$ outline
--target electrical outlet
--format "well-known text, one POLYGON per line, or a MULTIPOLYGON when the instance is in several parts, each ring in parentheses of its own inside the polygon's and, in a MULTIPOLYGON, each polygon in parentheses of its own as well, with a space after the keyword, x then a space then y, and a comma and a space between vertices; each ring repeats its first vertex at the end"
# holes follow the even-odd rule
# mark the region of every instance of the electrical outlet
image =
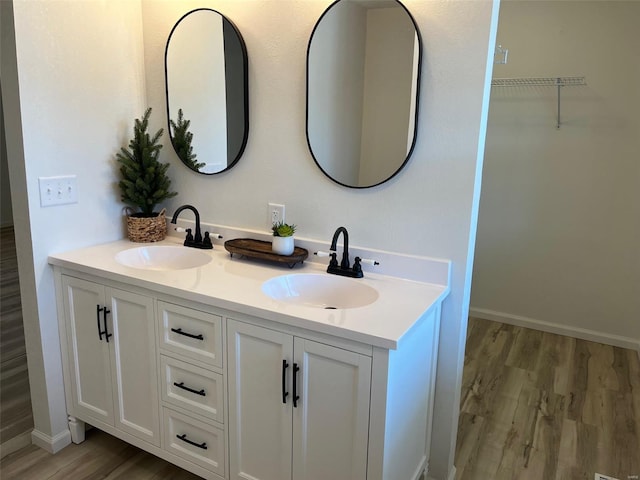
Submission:
POLYGON ((280 204, 268 203, 268 228, 270 231, 272 226, 274 223, 285 222, 285 205, 280 204))
POLYGON ((77 179, 76 175, 67 175, 65 176, 43 177, 39 177, 40 201, 42 207, 59 205, 77 203, 77 179))

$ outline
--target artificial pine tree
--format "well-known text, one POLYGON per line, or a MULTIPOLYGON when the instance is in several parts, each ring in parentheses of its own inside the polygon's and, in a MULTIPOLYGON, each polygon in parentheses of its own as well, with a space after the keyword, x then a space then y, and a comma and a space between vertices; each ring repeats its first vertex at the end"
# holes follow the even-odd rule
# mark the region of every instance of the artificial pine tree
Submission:
POLYGON ((193 170, 199 172, 201 168, 205 166, 205 163, 197 163, 196 160, 197 155, 193 153, 193 149, 191 144, 193 139, 193 134, 188 131, 190 124, 190 120, 185 120, 183 117, 183 110, 179 108, 178 113, 177 123, 170 119, 171 128, 173 128, 172 143, 177 154, 184 164, 193 170))
POLYGON ((147 132, 149 119, 152 109, 148 107, 142 119, 135 119, 134 136, 129 143, 129 149, 122 147, 120 152, 116 154, 117 161, 121 164, 120 170, 122 177, 119 184, 122 194, 121 199, 125 204, 141 209, 139 213, 132 215, 139 217, 151 217, 159 215, 154 210, 155 206, 163 200, 176 196, 178 192, 170 192, 170 186, 171 182, 166 173, 170 164, 163 164, 158 161, 159 153, 162 147, 159 141, 164 129, 160 129, 152 138, 147 132))

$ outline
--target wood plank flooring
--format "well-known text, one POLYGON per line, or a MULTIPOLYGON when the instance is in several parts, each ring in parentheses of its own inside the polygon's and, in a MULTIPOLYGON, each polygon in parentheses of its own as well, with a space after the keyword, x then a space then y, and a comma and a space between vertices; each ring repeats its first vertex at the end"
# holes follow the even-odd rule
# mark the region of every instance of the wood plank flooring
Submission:
POLYGON ((199 480, 201 478, 163 460, 96 429, 87 431, 85 442, 78 445, 72 444, 54 455, 32 445, 7 456, 0 463, 0 479, 5 480, 164 480, 199 480))
POLYGON ((13 227, 2 227, 0 231, 0 446, 0 456, 3 456, 17 446, 21 446, 20 442, 9 442, 21 436, 25 441, 29 442, 28 433, 33 427, 33 421, 29 388, 20 294, 16 251, 13 227))
POLYGON ((472 318, 469 325, 464 369, 456 454, 457 480, 489 479, 494 480, 563 480, 594 479, 595 472, 610 475, 621 480, 640 475, 640 363, 637 352, 553 334, 472 318))

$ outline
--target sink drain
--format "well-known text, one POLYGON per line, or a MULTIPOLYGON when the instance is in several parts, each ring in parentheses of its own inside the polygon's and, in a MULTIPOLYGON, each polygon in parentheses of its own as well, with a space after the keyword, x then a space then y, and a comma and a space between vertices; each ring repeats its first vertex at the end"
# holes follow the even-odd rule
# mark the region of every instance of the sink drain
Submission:
POLYGON ((324 309, 327 309, 332 310, 337 309, 337 307, 329 306, 325 306, 324 309))

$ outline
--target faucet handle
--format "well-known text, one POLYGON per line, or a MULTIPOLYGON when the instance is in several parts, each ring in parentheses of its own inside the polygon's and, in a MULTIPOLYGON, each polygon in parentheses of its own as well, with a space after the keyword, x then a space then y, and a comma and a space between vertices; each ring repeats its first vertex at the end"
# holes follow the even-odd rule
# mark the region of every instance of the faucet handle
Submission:
POLYGON ((356 255, 352 269, 356 278, 363 278, 363 273, 361 265, 363 263, 371 265, 379 265, 379 262, 372 259, 363 259, 357 256, 356 255))
POLYGON ((331 259, 329 264, 329 268, 337 268, 338 266, 337 257, 337 253, 335 252, 331 252, 330 255, 331 259))
POLYGON ((353 272, 357 274, 362 275, 361 260, 362 260, 360 257, 356 256, 354 260, 354 263, 352 268, 353 272))
POLYGON ((192 229, 188 228, 186 230, 186 235, 184 243, 185 246, 190 246, 193 244, 194 240, 194 238, 192 234, 192 229))
POLYGON ((212 249, 213 247, 209 232, 205 231, 203 240, 202 241, 202 248, 205 249, 212 249))
POLYGON ((329 252, 321 251, 314 252, 314 256, 315 255, 319 257, 331 257, 330 263, 329 264, 329 268, 338 267, 337 257, 337 253, 335 251, 331 250, 329 252))
POLYGON ((332 251, 327 252, 323 251, 316 251, 318 252, 314 252, 314 256, 315 255, 319 257, 326 257, 330 256, 332 253, 336 253, 332 251))
POLYGON ((379 265, 381 264, 377 261, 373 259, 364 259, 357 257, 356 256, 357 261, 358 259, 360 263, 375 266, 379 265))

